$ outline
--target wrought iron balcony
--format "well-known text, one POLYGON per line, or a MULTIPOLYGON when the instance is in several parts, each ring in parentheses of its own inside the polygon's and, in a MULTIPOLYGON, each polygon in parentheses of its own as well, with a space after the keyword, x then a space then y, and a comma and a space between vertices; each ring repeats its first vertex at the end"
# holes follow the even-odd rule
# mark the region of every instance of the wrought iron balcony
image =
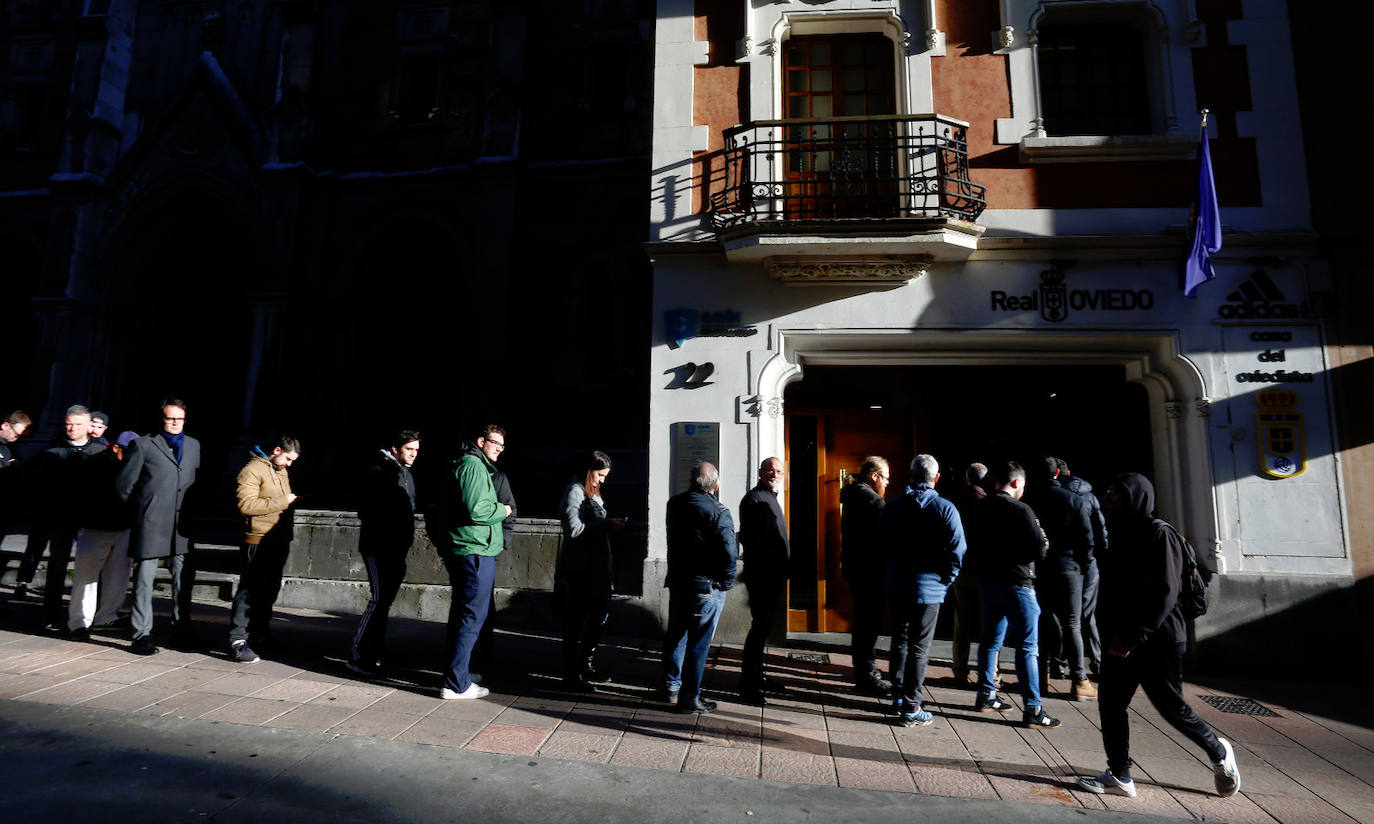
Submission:
POLYGON ((719 229, 773 222, 887 221, 914 218, 951 218, 974 223, 985 207, 984 187, 970 181, 965 123, 938 114, 761 121, 726 130, 724 152, 708 163, 709 219, 719 229))

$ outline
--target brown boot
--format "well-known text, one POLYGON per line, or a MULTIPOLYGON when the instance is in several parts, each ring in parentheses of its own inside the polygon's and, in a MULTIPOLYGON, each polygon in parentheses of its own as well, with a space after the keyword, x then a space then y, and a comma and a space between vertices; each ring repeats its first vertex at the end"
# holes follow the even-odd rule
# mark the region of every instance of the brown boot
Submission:
POLYGON ((1090 681, 1086 680, 1075 680, 1073 686, 1073 696, 1076 701, 1083 702, 1096 699, 1098 695, 1098 690, 1090 681))

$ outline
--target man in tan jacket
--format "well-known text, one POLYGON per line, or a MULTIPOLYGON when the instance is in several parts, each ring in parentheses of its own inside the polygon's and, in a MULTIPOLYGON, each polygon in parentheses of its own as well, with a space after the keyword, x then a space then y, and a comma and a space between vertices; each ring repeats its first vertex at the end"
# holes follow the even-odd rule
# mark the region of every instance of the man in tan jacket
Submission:
POLYGON ((291 490, 287 469, 300 457, 300 441, 282 434, 269 454, 260 447, 254 447, 249 461, 237 476, 237 508, 245 523, 241 547, 242 568, 232 607, 229 637, 231 659, 240 663, 255 663, 260 659, 253 646, 268 652, 273 645, 269 624, 273 606, 279 594, 283 569, 292 538, 293 522, 290 509, 297 497, 291 490))

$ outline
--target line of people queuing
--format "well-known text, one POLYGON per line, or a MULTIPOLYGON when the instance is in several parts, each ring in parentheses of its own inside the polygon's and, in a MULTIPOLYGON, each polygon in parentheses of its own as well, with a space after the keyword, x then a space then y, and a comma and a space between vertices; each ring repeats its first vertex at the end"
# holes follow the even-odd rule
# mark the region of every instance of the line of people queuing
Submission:
MULTIPOLYGON (((1048 458, 1035 485, 1016 462, 969 466, 958 503, 938 495, 939 463, 923 453, 911 460, 906 488, 889 500, 890 464, 878 455, 867 458, 841 495, 842 572, 856 604, 851 652, 857 691, 891 697, 897 723, 910 727, 934 722, 923 702, 925 675, 940 607, 949 595, 956 605, 954 667, 958 681, 967 679, 970 638, 979 637, 975 711, 1002 714, 1014 708, 998 695, 997 657, 1004 643, 1013 648, 1024 726, 1048 730, 1061 725, 1043 709, 1041 666, 1070 676, 1075 700, 1098 699, 1108 770, 1078 783, 1086 791, 1132 796, 1127 708, 1138 686, 1167 720, 1209 754, 1220 795, 1235 794, 1240 780, 1232 746, 1198 718, 1181 696, 1181 666, 1187 633, 1178 605, 1183 553, 1177 531, 1154 516, 1154 489, 1141 474, 1122 474, 1106 489, 1104 507, 1062 460, 1048 458), (892 617, 889 681, 877 667, 877 644, 885 606, 892 617), (1103 655, 1095 612, 1109 642, 1103 655)), ((200 462, 200 443, 185 434, 186 403, 168 398, 161 406, 163 431, 145 437, 126 431, 112 444, 102 438, 109 418, 76 405, 65 414, 66 443, 40 453, 25 466, 28 482, 81 493, 81 505, 50 510, 32 535, 15 591, 26 589, 46 542, 52 570, 65 570, 74 541, 78 561, 64 630, 75 639, 114 619, 133 566, 132 652, 153 655, 151 594, 156 568, 164 559, 171 573, 173 637, 191 644, 189 546, 180 513, 200 462)), ((783 460, 768 457, 739 506, 740 529, 719 499, 719 472, 710 462, 693 466, 688 490, 667 501, 667 586, 669 601, 659 696, 681 713, 708 714, 718 707, 702 695, 702 678, 717 623, 742 559, 751 623, 742 654, 739 701, 760 706, 787 687, 765 675, 764 647, 784 606, 790 559, 787 525, 779 499, 785 474, 783 460)), ((445 650, 451 651, 438 696, 444 699, 479 699, 489 694, 471 665, 494 603, 495 569, 516 510, 508 479, 495 466, 505 448, 505 429, 490 424, 469 442, 444 478, 437 524, 428 525, 451 581, 451 603, 445 650)), ((611 537, 627 520, 608 516, 601 491, 612 468, 609 455, 592 451, 565 489, 559 511, 564 533, 555 568, 554 602, 563 625, 562 685, 573 692, 592 692, 604 678, 594 656, 610 614, 613 575, 611 537)), ((236 503, 243 520, 240 578, 231 609, 228 655, 246 665, 275 650, 271 622, 293 531, 289 468, 301 455, 300 441, 284 434, 268 449, 257 446, 236 479, 236 503)), ((411 468, 420 450, 420 433, 401 429, 377 455, 364 480, 359 547, 369 579, 370 598, 353 637, 347 667, 365 677, 386 673, 386 619, 399 591, 415 534, 416 490, 411 468)), ((20 411, 0 422, 0 477, 10 483, 15 461, 8 446, 33 423, 20 411)), ((44 603, 54 627, 60 628, 64 575, 48 574, 44 603)))
MULTIPOLYGON (((1067 465, 1051 457, 1031 490, 1027 472, 1019 463, 974 464, 965 472, 965 492, 958 504, 938 494, 939 463, 932 455, 919 454, 910 462, 907 486, 889 498, 890 464, 878 455, 867 458, 841 498, 842 571, 856 603, 851 650, 857 691, 891 697, 898 725, 929 725, 935 718, 924 706, 924 681, 940 606, 953 591, 964 639, 955 649, 955 671, 967 670, 968 637, 979 636, 976 712, 1007 713, 1014 707, 998 695, 997 658, 1004 643, 1013 648, 1024 726, 1048 730, 1062 726, 1043 709, 1040 639, 1048 640, 1042 658, 1059 664, 1073 678, 1072 698, 1098 701, 1108 770, 1077 782, 1087 792, 1136 797, 1130 772, 1128 706, 1139 687, 1164 718, 1208 754, 1218 795, 1235 795, 1241 783, 1233 746, 1201 720, 1182 697, 1182 665, 1187 633, 1179 602, 1183 564, 1181 537, 1172 526, 1154 516, 1154 490, 1148 479, 1134 472, 1117 476, 1097 503, 1085 481, 1069 488, 1067 465), (1090 674, 1084 663, 1082 620, 1085 599, 1109 641, 1090 674), (888 681, 877 667, 877 643, 885 607, 893 622, 888 681), (1041 598, 1046 602, 1043 636, 1041 598)), ((784 464, 771 457, 760 464, 758 484, 740 501, 740 529, 736 532, 730 511, 719 499, 719 472, 710 462, 693 466, 689 490, 672 498, 667 506, 669 617, 663 652, 664 679, 660 695, 682 713, 711 713, 718 705, 702 697, 702 680, 715 626, 737 575, 746 583, 753 622, 744 649, 739 697, 744 703, 765 704, 765 694, 783 690, 764 675, 761 654, 786 582, 787 531, 778 500, 784 464)))

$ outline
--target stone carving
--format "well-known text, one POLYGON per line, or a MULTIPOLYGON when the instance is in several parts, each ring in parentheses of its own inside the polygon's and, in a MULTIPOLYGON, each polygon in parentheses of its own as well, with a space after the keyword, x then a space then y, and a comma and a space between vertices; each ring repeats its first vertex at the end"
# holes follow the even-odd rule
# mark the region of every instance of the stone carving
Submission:
POLYGON ((1167 418, 1171 420, 1177 420, 1182 417, 1183 409, 1183 404, 1178 401, 1165 401, 1164 408, 1167 418))
POLYGON ((1011 49, 1015 44, 1015 30, 1013 26, 1007 25, 1002 27, 996 36, 999 49, 1011 49))
POLYGON ((776 397, 767 400, 765 404, 766 413, 769 418, 776 419, 781 417, 783 413, 783 399, 776 397))
POLYGON ((765 261, 765 266, 774 277, 786 283, 825 284, 850 283, 904 283, 926 274, 934 258, 928 254, 897 260, 842 260, 820 261, 802 259, 772 258, 765 261))
POLYGON ((1212 404, 1211 400, 1207 398, 1203 398, 1195 400, 1195 407, 1200 418, 1209 418, 1212 404))

